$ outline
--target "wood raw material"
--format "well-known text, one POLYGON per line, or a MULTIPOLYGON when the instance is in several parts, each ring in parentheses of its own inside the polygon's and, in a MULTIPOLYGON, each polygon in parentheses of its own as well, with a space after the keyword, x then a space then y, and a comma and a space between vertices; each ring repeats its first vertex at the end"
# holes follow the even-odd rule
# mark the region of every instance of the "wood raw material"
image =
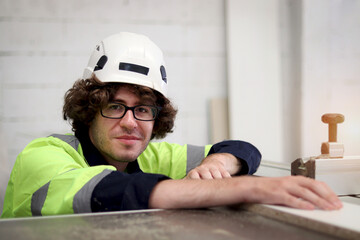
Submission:
POLYGON ((257 213, 264 216, 298 226, 320 232, 338 237, 342 239, 360 239, 360 205, 343 202, 344 206, 341 210, 333 211, 311 210, 313 211, 295 209, 286 207, 266 205, 262 204, 241 204, 233 207, 257 213))

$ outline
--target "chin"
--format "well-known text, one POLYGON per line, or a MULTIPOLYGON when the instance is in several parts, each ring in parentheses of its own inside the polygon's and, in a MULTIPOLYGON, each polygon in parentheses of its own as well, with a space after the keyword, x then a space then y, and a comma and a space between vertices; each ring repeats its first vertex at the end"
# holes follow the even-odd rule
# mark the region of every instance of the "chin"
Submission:
POLYGON ((136 160, 137 160, 138 155, 129 155, 131 156, 127 155, 128 156, 121 155, 123 156, 118 156, 116 159, 117 161, 122 162, 132 162, 136 160))

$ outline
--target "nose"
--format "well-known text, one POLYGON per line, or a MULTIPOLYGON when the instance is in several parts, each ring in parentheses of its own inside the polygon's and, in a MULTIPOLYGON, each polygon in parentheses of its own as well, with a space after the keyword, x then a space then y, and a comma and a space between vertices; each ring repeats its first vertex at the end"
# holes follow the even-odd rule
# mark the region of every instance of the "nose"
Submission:
POLYGON ((130 110, 128 110, 123 117, 123 118, 120 119, 120 126, 126 129, 131 130, 137 127, 137 121, 134 117, 133 112, 130 110))

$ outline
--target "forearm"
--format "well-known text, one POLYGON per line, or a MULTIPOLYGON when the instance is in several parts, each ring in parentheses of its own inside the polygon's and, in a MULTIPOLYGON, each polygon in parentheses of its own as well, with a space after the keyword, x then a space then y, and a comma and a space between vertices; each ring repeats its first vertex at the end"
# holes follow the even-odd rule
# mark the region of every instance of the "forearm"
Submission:
POLYGON ((186 179, 180 180, 165 180, 159 183, 153 188, 149 201, 149 208, 161 208, 165 209, 178 208, 190 208, 209 207, 247 202, 254 203, 277 204, 303 209, 312 209, 317 208, 329 210, 333 210, 341 208, 342 204, 335 194, 326 184, 312 179, 299 176, 293 177, 268 178, 247 176, 230 178, 203 180, 190 180, 186 179))
POLYGON ((231 204, 242 201, 242 186, 238 184, 238 181, 231 181, 230 177, 225 179, 193 180, 186 179, 180 180, 165 180, 157 184, 154 188, 150 196, 149 203, 149 208, 162 208, 166 209, 183 208, 211 207, 215 206, 231 204), (234 191, 236 189, 236 194, 234 191))

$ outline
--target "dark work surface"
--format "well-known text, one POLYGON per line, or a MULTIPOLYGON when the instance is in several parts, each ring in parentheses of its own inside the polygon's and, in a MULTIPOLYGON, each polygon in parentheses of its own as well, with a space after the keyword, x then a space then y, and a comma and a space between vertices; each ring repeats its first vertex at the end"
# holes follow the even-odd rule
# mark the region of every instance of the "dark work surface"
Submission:
POLYGON ((334 237, 264 217, 255 213, 250 212, 243 210, 237 210, 226 208, 215 208, 213 209, 183 210, 147 211, 102 213, 96 214, 82 214, 51 217, 46 217, 26 218, 0 221, 0 239, 7 239, 11 240, 22 239, 69 239, 85 240, 96 239, 125 239, 129 240, 136 239, 154 239, 158 240, 165 239, 194 239, 199 240, 204 239, 208 240, 215 239, 283 239, 292 240, 315 239, 319 240, 326 239, 339 239, 334 237))

